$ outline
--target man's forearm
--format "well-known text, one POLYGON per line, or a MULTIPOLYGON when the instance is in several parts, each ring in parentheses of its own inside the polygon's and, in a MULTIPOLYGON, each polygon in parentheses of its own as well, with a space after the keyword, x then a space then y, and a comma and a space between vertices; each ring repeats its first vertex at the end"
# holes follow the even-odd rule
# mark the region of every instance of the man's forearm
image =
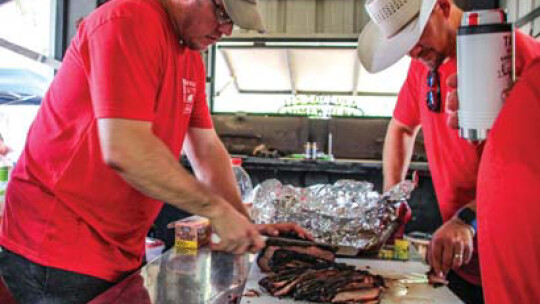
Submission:
POLYGON ((216 147, 215 152, 211 157, 203 158, 206 161, 192 162, 192 164, 198 180, 209 187, 216 194, 224 198, 238 211, 248 217, 249 217, 246 209, 243 204, 241 196, 230 162, 231 162, 228 154, 224 148, 216 147))
POLYGON ((476 206, 477 206, 476 204, 476 200, 474 200, 470 202, 467 206, 469 207, 476 212, 477 211, 476 206))
MULTIPOLYGON (((161 140, 154 136, 151 131, 137 127, 130 129, 131 124, 123 122, 121 127, 123 136, 111 135, 116 132, 104 131, 100 133, 104 161, 121 176, 130 185, 145 195, 168 203, 191 213, 212 218, 231 208, 223 198, 212 193, 210 189, 199 182, 180 166, 179 162, 161 140), (125 125, 129 126, 126 131, 125 125)), ((100 122, 100 129, 113 129, 118 127, 117 122, 110 124, 100 122)))
POLYGON ((405 178, 410 162, 413 150, 415 138, 418 132, 419 128, 411 129, 406 128, 398 122, 392 119, 388 128, 383 149, 383 190, 386 191, 394 185, 400 182, 405 178))
POLYGON ((204 130, 191 129, 185 145, 185 150, 187 154, 198 180, 210 188, 216 194, 224 198, 239 212, 249 218, 248 212, 244 206, 239 189, 238 188, 236 179, 232 170, 230 156, 218 137, 213 135, 212 131, 204 130), (191 143, 197 143, 196 145, 191 143))

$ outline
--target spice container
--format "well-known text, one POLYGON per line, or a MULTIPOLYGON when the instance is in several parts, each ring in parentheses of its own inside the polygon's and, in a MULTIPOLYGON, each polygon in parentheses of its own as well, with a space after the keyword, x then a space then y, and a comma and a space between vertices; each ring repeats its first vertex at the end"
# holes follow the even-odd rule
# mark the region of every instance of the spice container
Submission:
POLYGON ((210 221, 206 218, 198 216, 192 216, 187 218, 174 222, 175 234, 175 249, 183 248, 196 249, 209 243, 210 239, 211 231, 210 221))

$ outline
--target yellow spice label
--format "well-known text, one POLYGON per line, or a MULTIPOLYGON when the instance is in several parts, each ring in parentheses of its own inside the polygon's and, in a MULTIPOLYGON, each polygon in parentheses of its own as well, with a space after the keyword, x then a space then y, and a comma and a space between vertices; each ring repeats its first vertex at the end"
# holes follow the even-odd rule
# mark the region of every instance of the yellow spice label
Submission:
POLYGON ((409 259, 409 241, 407 240, 397 239, 396 241, 395 239, 394 254, 394 258, 397 259, 401 260, 405 260, 409 259))
POLYGON ((175 247, 180 248, 186 248, 197 249, 198 247, 198 242, 196 241, 189 241, 178 239, 176 239, 175 242, 175 247))

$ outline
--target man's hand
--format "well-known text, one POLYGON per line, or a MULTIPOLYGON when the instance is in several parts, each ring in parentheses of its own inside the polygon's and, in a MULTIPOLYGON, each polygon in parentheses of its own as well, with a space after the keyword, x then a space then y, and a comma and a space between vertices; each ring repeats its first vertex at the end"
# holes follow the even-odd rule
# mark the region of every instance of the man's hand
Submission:
POLYGON ((3 141, 4 140, 0 140, 0 155, 4 156, 8 154, 8 153, 12 151, 11 148, 8 147, 3 141))
POLYGON ((428 262, 434 270, 436 275, 442 277, 447 274, 450 269, 456 269, 470 262, 473 250, 473 241, 474 235, 473 228, 456 218, 452 218, 440 227, 434 234, 428 250, 427 259, 428 257, 428 262))
POLYGON ((278 236, 285 233, 291 233, 291 232, 296 234, 300 237, 307 240, 313 241, 313 238, 311 234, 298 225, 293 223, 278 223, 274 224, 260 224, 256 225, 259 232, 266 235, 271 236, 278 236))
POLYGON ((211 223, 214 231, 219 237, 221 239, 219 243, 214 245, 212 249, 238 254, 242 254, 248 251, 253 253, 257 252, 264 247, 264 242, 259 233, 257 227, 248 220, 245 216, 241 214, 229 204, 224 204, 224 211, 219 213, 217 216, 210 218, 211 223))
POLYGON ((446 107, 445 111, 448 116, 447 121, 448 126, 453 129, 459 129, 457 110, 458 112, 459 104, 457 92, 457 74, 453 74, 447 78, 447 84, 448 88, 453 89, 447 93, 446 103, 446 107))

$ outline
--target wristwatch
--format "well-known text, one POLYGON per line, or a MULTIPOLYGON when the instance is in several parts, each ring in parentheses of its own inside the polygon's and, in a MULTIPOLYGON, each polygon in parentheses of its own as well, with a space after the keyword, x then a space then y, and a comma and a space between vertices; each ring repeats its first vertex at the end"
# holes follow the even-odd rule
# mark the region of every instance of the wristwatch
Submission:
POLYGON ((468 225, 472 227, 474 231, 475 235, 477 231, 477 222, 476 213, 472 208, 465 206, 458 211, 456 215, 458 219, 460 219, 463 223, 468 225))

